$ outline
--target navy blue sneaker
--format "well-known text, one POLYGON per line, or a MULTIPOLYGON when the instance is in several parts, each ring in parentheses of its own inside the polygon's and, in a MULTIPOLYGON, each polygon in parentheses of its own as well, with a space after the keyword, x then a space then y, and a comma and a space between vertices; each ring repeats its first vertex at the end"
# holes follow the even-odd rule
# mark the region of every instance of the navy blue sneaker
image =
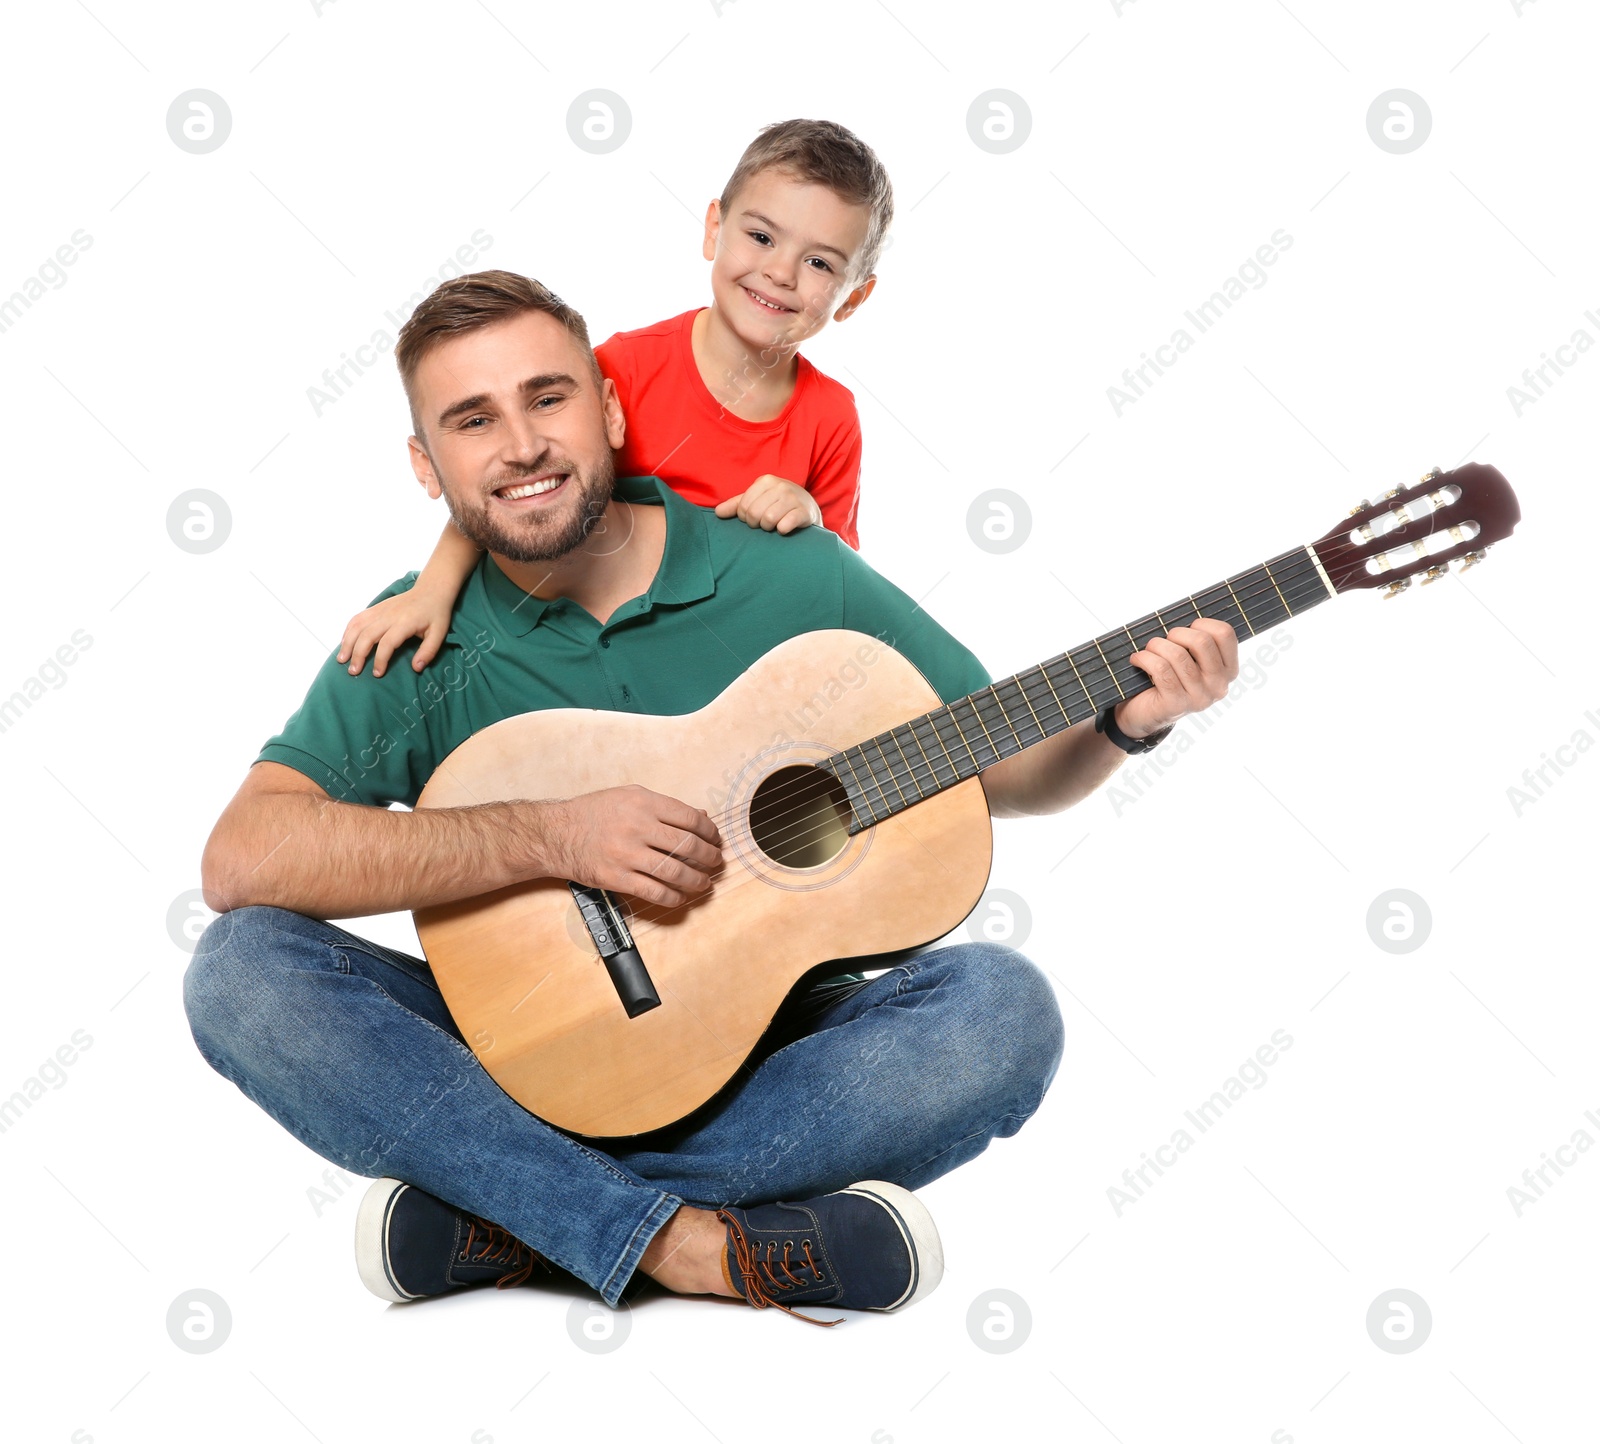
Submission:
POLYGON ((376 1180, 363 1199, 356 1222, 356 1260, 362 1281, 374 1295, 391 1302, 402 1302, 493 1282, 501 1289, 526 1282, 536 1263, 549 1271, 548 1262, 497 1225, 462 1211, 421 1190, 394 1178, 376 1180))
MULTIPOLYGON (((943 1277, 943 1254, 938 1232, 926 1207, 908 1189, 870 1179, 816 1199, 720 1209, 716 1215, 728 1228, 728 1242, 724 1265, 730 1284, 755 1308, 774 1306, 792 1314, 796 1305, 820 1305, 857 1310, 893 1311, 930 1294, 943 1277)), ((794 1314, 810 1323, 826 1322, 794 1314)))

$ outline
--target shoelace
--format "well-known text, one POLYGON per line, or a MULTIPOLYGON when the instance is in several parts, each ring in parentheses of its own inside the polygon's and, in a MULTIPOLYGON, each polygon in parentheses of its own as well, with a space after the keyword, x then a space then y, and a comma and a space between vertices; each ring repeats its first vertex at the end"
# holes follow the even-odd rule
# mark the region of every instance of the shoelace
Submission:
POLYGON ((458 1261, 476 1264, 491 1264, 502 1263, 515 1270, 497 1281, 497 1290, 519 1285, 527 1280, 536 1262, 549 1273, 550 1267, 546 1260, 499 1226, 481 1218, 468 1215, 469 1231, 458 1261), (476 1256, 471 1252, 475 1241, 482 1233, 482 1246, 476 1256))
MULTIPOLYGON (((773 1305, 792 1317, 814 1325, 832 1327, 844 1320, 818 1320, 798 1313, 776 1297, 776 1293, 803 1286, 790 1267, 791 1246, 786 1242, 782 1258, 776 1261, 776 1268, 781 1269, 788 1281, 779 1278, 774 1266, 775 1241, 767 1245, 764 1257, 759 1246, 752 1246, 736 1219, 726 1210, 718 1210, 716 1217, 727 1226, 733 1244, 735 1257, 744 1285, 746 1301, 757 1309, 773 1305)), ((809 1240, 802 1239, 802 1246, 805 1262, 799 1266, 810 1270, 813 1278, 821 1282, 823 1277, 811 1254, 809 1240)))

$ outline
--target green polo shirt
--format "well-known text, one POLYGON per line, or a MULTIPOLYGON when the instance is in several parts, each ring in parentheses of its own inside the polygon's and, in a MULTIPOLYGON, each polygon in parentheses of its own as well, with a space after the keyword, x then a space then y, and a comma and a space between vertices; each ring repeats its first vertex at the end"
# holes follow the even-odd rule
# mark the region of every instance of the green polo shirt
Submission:
MULTIPOLYGON (((818 629, 847 628, 871 635, 907 657, 947 703, 992 681, 977 658, 831 532, 814 526, 784 537, 689 503, 655 477, 619 479, 618 493, 626 501, 665 507, 666 537, 662 561, 647 593, 622 604, 604 625, 569 599, 541 600, 516 586, 486 554, 457 597, 447 642, 421 675, 408 664, 415 642, 399 650, 381 679, 368 666, 354 678, 330 655, 298 710, 258 756, 296 769, 340 800, 375 805, 412 804, 446 755, 480 729, 512 715, 549 708, 589 708, 654 715, 682 715, 707 705, 761 655, 793 636, 818 629)), ((418 574, 412 572, 382 592, 380 599, 410 589, 418 574)))

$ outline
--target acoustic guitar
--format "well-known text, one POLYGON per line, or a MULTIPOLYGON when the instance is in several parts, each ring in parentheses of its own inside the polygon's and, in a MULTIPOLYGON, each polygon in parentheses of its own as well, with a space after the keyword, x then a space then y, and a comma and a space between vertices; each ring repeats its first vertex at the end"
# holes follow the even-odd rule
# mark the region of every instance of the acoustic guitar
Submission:
POLYGON ((668 718, 569 708, 514 716, 482 729, 450 754, 419 796, 419 808, 579 794, 634 782, 708 810, 724 838, 724 862, 706 893, 681 907, 659 908, 558 879, 534 880, 414 914, 421 943, 452 1015, 492 1078, 528 1110, 561 1129, 602 1138, 638 1135, 684 1119, 736 1077, 785 998, 801 981, 843 971, 840 961, 916 946, 945 935, 971 912, 987 884, 993 839, 980 771, 1152 685, 1127 659, 1150 639, 1203 616, 1224 620, 1246 639, 1345 591, 1384 586, 1387 596, 1446 574, 1452 560, 1471 567, 1520 520, 1519 504, 1502 474, 1473 463, 1363 503, 1325 535, 946 705, 911 663, 876 639, 844 629, 803 633, 770 650, 701 711, 668 718))

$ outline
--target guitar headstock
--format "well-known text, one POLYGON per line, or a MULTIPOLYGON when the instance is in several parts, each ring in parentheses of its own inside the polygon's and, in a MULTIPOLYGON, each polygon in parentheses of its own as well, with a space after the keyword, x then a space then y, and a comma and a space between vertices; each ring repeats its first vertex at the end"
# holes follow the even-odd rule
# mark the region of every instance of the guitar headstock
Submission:
POLYGON ((1448 472, 1433 470, 1412 486, 1394 488, 1375 503, 1364 501, 1313 546, 1333 588, 1339 592, 1359 588, 1386 587, 1385 596, 1398 595, 1419 572, 1424 585, 1448 573, 1450 561, 1463 558, 1461 571, 1481 561, 1489 546, 1511 534, 1520 518, 1520 508, 1513 490, 1500 472, 1490 465, 1471 463, 1448 472))

